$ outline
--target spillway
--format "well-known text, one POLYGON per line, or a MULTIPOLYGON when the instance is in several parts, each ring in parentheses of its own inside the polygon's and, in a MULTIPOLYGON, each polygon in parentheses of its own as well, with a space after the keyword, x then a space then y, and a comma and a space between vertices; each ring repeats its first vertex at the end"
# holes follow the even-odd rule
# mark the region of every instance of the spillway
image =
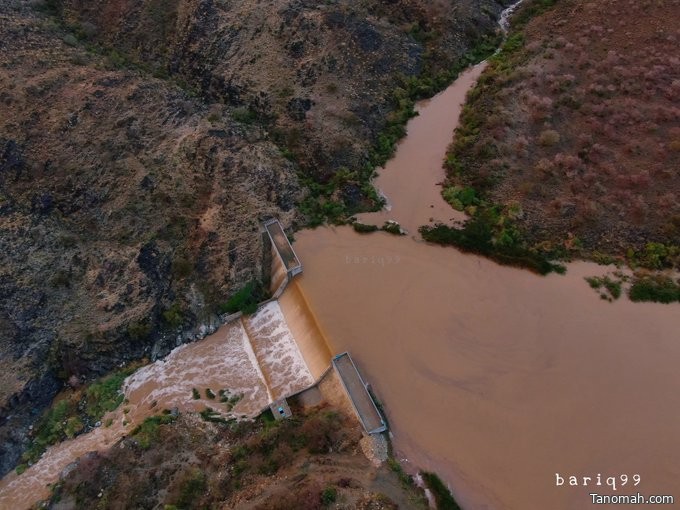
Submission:
MULTIPOLYGON (((314 383, 315 377, 308 367, 278 302, 273 301, 262 305, 254 315, 242 317, 219 328, 217 332, 199 341, 177 347, 167 357, 139 369, 124 381, 123 390, 126 400, 117 410, 103 417, 101 426, 87 433, 48 448, 39 461, 21 475, 12 472, 0 481, 0 508, 16 510, 28 508, 37 501, 49 497, 48 484, 56 482, 60 474, 69 464, 88 452, 106 450, 150 416, 158 414, 164 409, 176 408, 181 411, 200 412, 209 407, 226 418, 254 417, 276 400, 304 390, 314 383), (221 401, 220 390, 231 399, 231 403, 221 401), (211 398, 207 390, 216 396, 211 398)), ((304 309, 293 315, 295 327, 303 336, 314 329, 304 325, 314 322, 304 318, 304 309)), ((314 374, 320 370, 315 366, 314 374)))

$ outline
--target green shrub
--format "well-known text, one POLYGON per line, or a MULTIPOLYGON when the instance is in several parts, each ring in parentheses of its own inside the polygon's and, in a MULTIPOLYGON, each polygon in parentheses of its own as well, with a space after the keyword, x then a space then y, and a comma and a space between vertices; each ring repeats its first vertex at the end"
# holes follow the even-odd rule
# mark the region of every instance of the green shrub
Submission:
POLYGON ((73 438, 84 429, 84 425, 80 419, 80 418, 76 416, 72 416, 67 419, 64 428, 64 433, 68 439, 72 439, 73 438))
POLYGON ((231 411, 236 404, 243 398, 243 394, 230 395, 228 390, 219 390, 220 402, 227 404, 227 411, 231 411))
POLYGON ((680 264, 680 246, 674 245, 666 245, 662 243, 655 242, 651 242, 646 244, 645 248, 639 252, 631 251, 628 258, 634 264, 650 269, 656 269, 671 268, 680 264))
POLYGON ((666 303, 680 302, 680 285, 674 281, 669 277, 663 276, 648 276, 635 279, 629 291, 629 296, 631 300, 636 302, 649 301, 653 302, 666 303))
POLYGON ((192 395, 193 399, 197 400, 201 398, 199 391, 195 388, 192 388, 192 395))
POLYGON ((351 224, 353 228, 356 232, 363 233, 367 233, 374 232, 378 230, 378 228, 376 225, 372 225, 360 223, 359 222, 355 222, 351 224))
POLYGON ((265 293, 263 287, 259 282, 251 281, 238 291, 224 304, 220 306, 220 313, 234 313, 240 311, 246 314, 253 314, 257 309, 258 303, 265 298, 265 293))
POLYGON ((238 122, 245 124, 251 124, 255 122, 258 118, 257 113, 251 110, 250 108, 244 106, 242 107, 238 107, 231 111, 231 115, 232 119, 238 122))
POLYGON ((182 309, 179 303, 174 303, 170 308, 165 310, 162 314, 165 323, 174 328, 181 326, 184 320, 182 309))
POLYGON ((479 205, 480 202, 473 187, 451 186, 443 189, 442 194, 443 198, 455 209, 462 212, 466 207, 477 205, 479 205))
MULTIPOLYGON (((612 279, 608 275, 603 277, 586 277, 585 279, 593 289, 598 290, 604 287, 608 292, 611 297, 615 300, 620 298, 622 292, 621 281, 612 279)), ((607 294, 602 294, 603 298, 607 298, 607 294)))
POLYGON ((327 506, 336 501, 337 497, 337 489, 331 486, 327 486, 321 493, 321 498, 322 504, 327 506))
POLYGON ((460 506, 458 505, 450 491, 442 481, 436 474, 428 472, 422 472, 421 475, 426 485, 433 495, 435 500, 437 509, 440 510, 461 510, 460 506))
POLYGON ((160 438, 160 427, 171 423, 175 421, 175 417, 168 414, 164 414, 146 418, 143 423, 138 426, 131 432, 130 436, 134 438, 142 449, 148 449, 160 438))
POLYGON ((381 230, 394 235, 405 235, 400 226, 397 222, 392 221, 388 221, 383 224, 380 230, 381 230))
POLYGON ((121 389, 124 379, 134 371, 134 368, 129 368, 117 372, 93 383, 88 387, 85 393, 86 401, 86 414, 93 420, 98 421, 107 412, 115 410, 124 400, 124 396, 121 389))
POLYGON ((208 399, 214 400, 216 396, 214 392, 209 388, 208 387, 205 391, 205 394, 208 399))

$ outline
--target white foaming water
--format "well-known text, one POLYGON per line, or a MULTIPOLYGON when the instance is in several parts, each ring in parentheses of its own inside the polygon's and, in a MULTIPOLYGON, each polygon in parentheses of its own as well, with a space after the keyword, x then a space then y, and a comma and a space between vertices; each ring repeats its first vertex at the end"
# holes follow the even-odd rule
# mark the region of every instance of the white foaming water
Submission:
POLYGON ((214 334, 202 340, 176 348, 166 358, 141 368, 125 380, 123 386, 126 402, 116 410, 103 417, 102 422, 111 424, 48 448, 38 462, 21 475, 12 472, 0 481, 0 509, 18 509, 29 508, 37 501, 49 497, 49 484, 56 482, 60 474, 69 464, 88 452, 106 450, 150 416, 175 407, 183 411, 203 411, 207 406, 227 417, 254 417, 274 400, 307 388, 314 382, 277 302, 272 302, 262 307, 254 316, 224 325, 214 334), (228 403, 220 401, 219 390, 224 390, 227 397, 241 396, 232 407, 228 403), (209 388, 217 397, 211 400, 205 393, 209 388), (199 393, 200 399, 194 399, 194 389, 199 393), (247 330, 252 332, 252 339, 247 330))
POLYGON ((287 271, 278 254, 275 247, 272 244, 271 251, 272 260, 271 267, 271 274, 270 291, 273 295, 278 291, 281 285, 283 284, 287 277, 287 271))
POLYGON ((251 340, 247 333, 243 323, 243 319, 241 319, 239 323, 241 327, 242 335, 242 346, 252 366, 256 367, 259 379, 264 382, 267 394, 268 402, 272 402, 274 399, 265 377, 262 371, 252 346, 251 340))
POLYGON ((510 25, 510 19, 516 10, 523 2, 523 0, 520 0, 503 10, 499 19, 499 24, 502 30, 507 33, 509 29, 510 25))
POLYGON ((314 380, 302 356, 295 340, 286 322, 278 301, 271 301, 259 309, 257 313, 250 317, 243 319, 260 367, 269 385, 273 398, 278 399, 293 394, 306 388, 313 384, 314 380))
MULTIPOLYGON (((177 407, 183 410, 200 411, 205 407, 207 401, 193 398, 192 391, 195 387, 203 397, 206 389, 210 388, 215 394, 221 389, 228 390, 231 395, 243 395, 242 399, 235 405, 231 413, 250 416, 257 413, 268 404, 269 397, 265 381, 256 362, 248 354, 246 347, 248 343, 246 333, 239 320, 221 328, 213 335, 199 342, 179 347, 164 359, 140 369, 127 379, 125 385, 125 393, 131 404, 141 406, 153 406, 161 409, 165 407, 177 407)), ((227 412, 218 402, 210 406, 227 415, 227 412)))

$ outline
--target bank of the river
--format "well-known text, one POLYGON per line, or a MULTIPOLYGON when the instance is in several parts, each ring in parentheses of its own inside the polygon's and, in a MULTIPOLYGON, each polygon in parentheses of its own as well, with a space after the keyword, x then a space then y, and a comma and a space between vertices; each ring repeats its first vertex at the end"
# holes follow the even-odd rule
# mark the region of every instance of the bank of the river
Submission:
MULTIPOLYGON (((680 113, 677 108, 679 74, 676 18, 680 12, 674 2, 658 2, 651 6, 635 3, 614 17, 610 14, 619 10, 616 0, 593 2, 577 0, 530 0, 518 12, 504 47, 492 59, 465 107, 457 135, 446 156, 447 177, 444 194, 453 207, 467 210, 473 218, 462 232, 441 227, 423 230, 423 236, 431 241, 455 245, 511 264, 524 265, 538 271, 551 269, 542 260, 553 258, 582 258, 600 262, 609 261, 654 271, 680 268, 680 175, 676 170, 680 161, 680 113), (532 15, 550 5, 550 9, 536 17, 532 15)), ((680 281, 670 274, 649 278, 639 273, 629 295, 635 300, 680 301, 680 281)))
MULTIPOLYGON (((326 345, 322 341, 315 346, 306 344, 314 373, 313 377, 301 355, 288 325, 288 313, 299 337, 315 332, 313 319, 304 320, 304 313, 293 296, 286 303, 289 312, 284 313, 278 302, 269 302, 252 315, 223 325, 218 331, 202 340, 176 348, 165 358, 142 367, 125 379, 122 390, 125 396, 119 407, 103 416, 96 429, 49 447, 39 458, 32 458, 30 467, 23 465, 21 475, 13 471, 0 480, 0 509, 22 510, 50 497, 50 485, 57 483, 70 464, 89 452, 106 451, 124 436, 134 435, 136 428, 149 418, 174 409, 174 415, 180 412, 200 413, 204 419, 224 422, 257 417, 272 400, 295 393, 310 386, 320 374, 320 366, 326 345)), ((330 355, 326 355, 325 366, 329 363, 330 355)))
POLYGON ((586 507, 592 487, 555 487, 555 472, 585 475, 640 473, 643 480, 641 491, 662 494, 675 487, 680 468, 680 440, 675 429, 680 416, 678 360, 680 319, 674 306, 632 303, 625 298, 613 303, 602 300, 584 282, 583 277, 601 273, 607 269, 585 262, 569 264, 567 274, 541 277, 523 270, 501 266, 486 259, 384 233, 361 235, 346 227, 300 232, 295 247, 306 265, 300 283, 335 352, 350 351, 385 407, 399 454, 415 466, 439 472, 452 487, 463 508, 515 509, 542 508, 561 510, 586 507))
MULTIPOLYGON (((674 361, 680 353, 677 332, 680 325, 675 308, 653 305, 636 305, 625 299, 612 305, 600 299, 583 281, 584 277, 605 273, 607 269, 587 263, 569 264, 567 276, 540 277, 453 250, 423 243, 415 233, 418 225, 456 219, 440 197, 437 183, 443 179, 442 161, 465 94, 481 72, 481 66, 467 72, 447 90, 419 107, 419 116, 408 124, 408 134, 376 184, 387 194, 392 210, 360 217, 364 221, 378 224, 392 218, 410 231, 411 236, 399 237, 381 233, 363 237, 348 227, 300 232, 296 247, 306 268, 296 297, 287 292, 297 315, 295 330, 329 338, 331 352, 350 350, 387 409, 398 454, 410 465, 441 473, 465 508, 534 508, 569 509, 587 506, 592 487, 555 487, 555 473, 589 476, 642 475, 641 492, 666 493, 679 476, 680 441, 674 431, 680 412, 676 388, 680 380, 674 361)), ((193 386, 219 388, 225 368, 218 361, 213 372, 205 370, 206 353, 199 351, 213 341, 224 348, 226 327, 203 343, 182 348, 173 385, 180 393, 163 393, 164 378, 152 378, 140 396, 140 418, 181 400, 191 411, 193 386), (196 366, 187 365, 187 353, 197 351, 196 366), (187 383, 186 374, 199 378, 200 383, 187 383), (156 400, 150 396, 155 389, 164 395, 156 400)), ((45 472, 51 481, 77 455, 113 444, 126 430, 123 421, 131 420, 138 409, 120 410, 113 428, 99 428, 75 449, 65 442, 54 450, 56 462, 45 472)), ((37 499, 30 491, 46 487, 12 475, 2 483, 16 482, 13 497, 37 499)), ((324 343, 302 353, 313 370, 321 370, 328 348, 324 343)), ((228 359, 230 355, 214 351, 209 359, 228 359)), ((252 394, 265 391, 259 381, 252 394)), ((32 473, 40 480, 38 464, 32 473)), ((242 398, 241 407, 252 399, 242 398)))
MULTIPOLYGON (((585 277, 605 274, 613 268, 586 262, 568 263, 566 275, 539 276, 523 270, 498 265, 487 259, 419 241, 417 235, 397 237, 385 233, 359 234, 346 226, 298 233, 295 248, 306 267, 300 283, 329 339, 332 352, 350 350, 386 408, 398 454, 411 466, 436 471, 449 483, 463 508, 523 510, 529 508, 571 509, 589 506, 591 492, 606 492, 602 486, 557 487, 555 474, 602 477, 640 474, 641 482, 633 491, 662 495, 676 486, 680 470, 680 441, 674 428, 680 417, 680 398, 675 390, 680 383, 675 361, 680 355, 680 319, 674 306, 633 303, 625 297, 613 303, 603 300, 583 281, 585 277)), ((467 74, 446 91, 421 106, 395 156, 380 173, 376 185, 386 193, 391 211, 361 216, 360 221, 379 225, 386 219, 395 220, 410 230, 425 218, 450 219, 437 197, 448 140, 434 142, 443 110, 455 117, 472 82, 467 74)))

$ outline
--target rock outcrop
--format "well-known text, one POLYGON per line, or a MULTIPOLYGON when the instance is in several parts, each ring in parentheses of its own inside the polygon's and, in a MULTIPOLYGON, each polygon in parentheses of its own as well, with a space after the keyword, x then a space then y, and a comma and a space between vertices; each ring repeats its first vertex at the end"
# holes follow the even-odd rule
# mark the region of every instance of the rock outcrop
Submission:
POLYGON ((287 227, 299 220, 295 207, 304 194, 299 175, 322 183, 343 168, 353 169, 366 164, 370 150, 392 109, 390 95, 402 76, 418 76, 425 66, 449 66, 477 37, 493 29, 503 1, 409 0, 354 2, 187 0, 9 0, 0 2, 0 370, 0 475, 15 466, 26 440, 27 429, 66 381, 102 374, 131 359, 160 356, 176 345, 215 328, 217 306, 246 282, 263 277, 263 253, 258 225, 263 218, 278 216, 287 227))

